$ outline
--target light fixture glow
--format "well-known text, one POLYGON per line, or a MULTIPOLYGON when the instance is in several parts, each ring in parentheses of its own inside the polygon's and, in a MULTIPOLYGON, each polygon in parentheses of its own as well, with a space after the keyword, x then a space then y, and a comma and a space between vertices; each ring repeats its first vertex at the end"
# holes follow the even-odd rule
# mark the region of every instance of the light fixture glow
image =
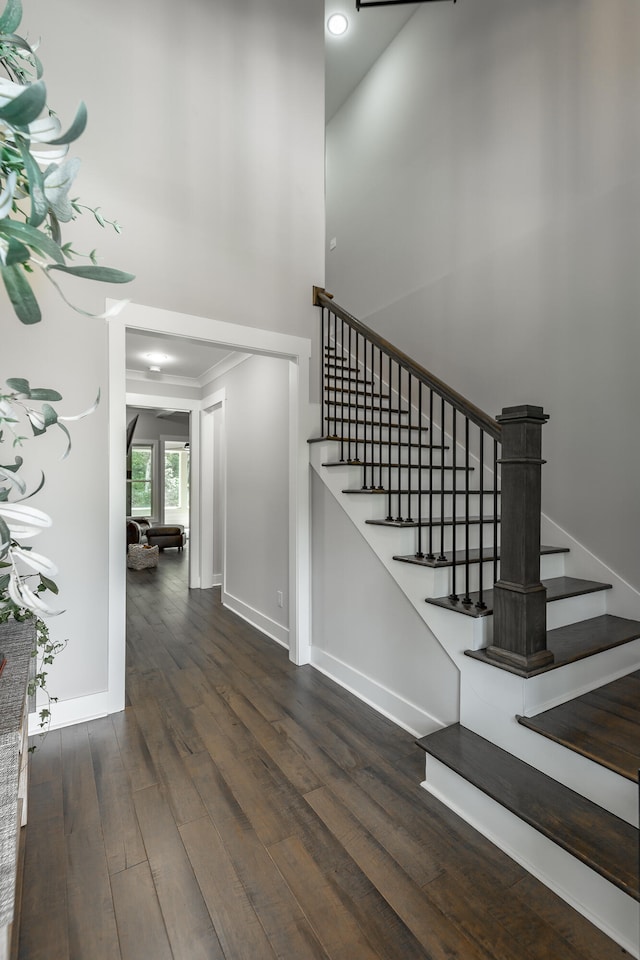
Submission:
POLYGON ((150 363, 155 364, 161 363, 166 361, 170 358, 167 355, 160 353, 153 352, 145 354, 145 359, 147 359, 150 363))
POLYGON ((327 22, 327 28, 330 33, 335 36, 341 36, 348 30, 348 21, 346 16, 341 13, 335 13, 330 16, 327 22))

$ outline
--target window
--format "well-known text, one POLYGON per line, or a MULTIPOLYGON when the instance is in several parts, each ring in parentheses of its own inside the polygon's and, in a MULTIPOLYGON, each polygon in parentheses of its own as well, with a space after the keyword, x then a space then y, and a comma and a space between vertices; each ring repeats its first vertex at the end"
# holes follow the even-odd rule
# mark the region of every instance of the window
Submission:
POLYGON ((153 447, 149 444, 133 444, 131 451, 131 515, 135 517, 152 517, 153 489, 152 479, 153 475, 153 447))
POLYGON ((165 485, 165 508, 172 508, 177 509, 182 506, 182 484, 181 480, 182 472, 182 459, 179 450, 166 450, 164 463, 165 485))

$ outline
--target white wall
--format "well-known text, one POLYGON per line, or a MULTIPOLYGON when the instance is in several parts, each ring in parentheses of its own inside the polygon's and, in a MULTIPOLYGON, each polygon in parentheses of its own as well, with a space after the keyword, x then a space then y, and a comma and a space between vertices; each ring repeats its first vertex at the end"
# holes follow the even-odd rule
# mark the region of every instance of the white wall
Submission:
MULTIPOLYGON (((165 0, 102 4, 94 0, 29 0, 23 25, 33 39, 39 38, 50 102, 64 122, 70 122, 81 98, 89 105, 89 127, 73 152, 84 162, 73 193, 122 223, 123 235, 101 230, 87 214, 65 234, 78 250, 98 248, 101 262, 132 271, 138 278, 126 290, 86 283, 65 285, 69 295, 88 309, 103 310, 105 298, 125 294, 137 302, 261 328, 307 335, 316 317, 310 294, 312 283, 323 283, 324 104, 323 99, 323 0, 196 0, 180 7, 165 0)), ((70 413, 88 406, 100 386, 104 403, 91 420, 74 426, 75 445, 69 461, 58 465, 53 449, 43 462, 50 482, 37 503, 54 514, 55 526, 41 546, 59 562, 67 614, 51 624, 54 637, 70 637, 69 648, 51 670, 51 690, 64 702, 106 691, 108 682, 107 609, 108 474, 107 407, 109 377, 105 323, 78 318, 43 287, 44 322, 37 328, 24 329, 4 306, 0 379, 20 375, 61 390, 70 413)))
POLYGON ((640 586, 638 469, 637 414, 640 404, 637 369, 640 352, 640 177, 640 6, 633 0, 484 0, 480 3, 423 4, 328 127, 327 140, 327 239, 337 238, 336 250, 327 254, 327 286, 337 300, 492 415, 517 402, 541 404, 552 417, 544 432, 544 511, 636 587, 640 586))
POLYGON ((413 731, 420 736, 432 731, 436 725, 456 722, 459 708, 459 675, 457 669, 350 520, 317 475, 312 473, 313 510, 312 515, 313 552, 313 640, 312 661, 362 694, 366 689, 370 701, 376 705, 385 704, 390 715, 400 722, 409 717, 409 724, 425 727, 413 731))
POLYGON ((214 382, 217 390, 225 389, 226 487, 226 546, 223 599, 238 612, 247 617, 283 642, 287 642, 288 627, 289 541, 289 364, 287 360, 272 357, 254 356, 214 382), (282 592, 282 606, 278 605, 278 591, 282 592))

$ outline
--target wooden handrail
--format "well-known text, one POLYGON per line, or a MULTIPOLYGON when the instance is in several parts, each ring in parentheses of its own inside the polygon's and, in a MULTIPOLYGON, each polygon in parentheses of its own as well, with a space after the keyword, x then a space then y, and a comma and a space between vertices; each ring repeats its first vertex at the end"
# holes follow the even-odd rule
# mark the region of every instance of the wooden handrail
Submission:
POLYGON ((334 302, 333 297, 320 287, 313 287, 314 305, 326 308, 373 343, 386 354, 398 362, 418 380, 434 391, 448 403, 496 440, 500 441, 502 436, 501 424, 403 352, 353 316, 347 311, 334 302))

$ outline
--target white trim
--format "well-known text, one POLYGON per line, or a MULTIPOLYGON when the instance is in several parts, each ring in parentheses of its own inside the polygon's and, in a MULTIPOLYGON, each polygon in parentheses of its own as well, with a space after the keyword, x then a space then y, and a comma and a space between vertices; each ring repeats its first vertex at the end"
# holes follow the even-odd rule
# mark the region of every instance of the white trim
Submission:
POLYGON ((420 785, 481 833, 636 958, 640 956, 638 949, 640 938, 638 903, 600 875, 574 857, 432 756, 427 755, 427 779, 420 785))
POLYGON ((223 584, 226 565, 226 400, 226 388, 207 396, 201 401, 200 428, 202 450, 201 463, 201 487, 202 493, 201 512, 202 532, 200 552, 201 585, 204 589, 223 584), (218 425, 221 435, 218 449, 222 462, 218 471, 221 478, 221 489, 215 490, 212 472, 216 424, 216 412, 220 418, 218 425), (220 554, 222 558, 222 571, 216 575, 213 566, 214 541, 217 534, 220 540, 220 554), (215 526, 215 517, 222 515, 222 530, 217 530, 215 526), (211 490, 211 496, 207 495, 205 501, 205 491, 211 490))
MULTIPOLYGON (((109 533, 108 711, 115 712, 125 708, 125 532, 122 520, 125 515, 125 410, 127 399, 125 369, 125 333, 128 328, 207 341, 246 353, 276 356, 288 359, 290 367, 290 476, 289 507, 290 577, 295 585, 289 596, 289 657, 295 663, 303 663, 309 660, 311 590, 309 481, 307 440, 310 421, 308 379, 312 340, 297 336, 130 303, 122 314, 108 320, 109 380, 109 533)), ((200 412, 201 402, 166 398, 162 404, 157 397, 130 393, 130 405, 155 406, 200 412)), ((195 427, 191 417, 192 512, 200 500, 199 426, 195 427)), ((190 526, 190 564, 197 564, 199 577, 200 535, 193 511, 190 526)), ((191 587, 197 587, 195 567, 191 567, 191 587)))
POLYGON ((443 728, 444 724, 424 710, 360 671, 323 650, 312 646, 311 651, 311 661, 312 666, 380 713, 388 718, 414 736, 419 737, 443 728))
POLYGON ((48 730, 52 730, 101 718, 114 711, 110 709, 110 700, 109 695, 106 691, 100 693, 58 702, 52 702, 49 707, 51 714, 50 722, 45 728, 41 728, 38 710, 29 714, 29 736, 36 736, 48 730))
POLYGON ((244 620, 285 648, 289 650, 289 629, 278 623, 244 602, 223 590, 222 599, 223 604, 244 620))

